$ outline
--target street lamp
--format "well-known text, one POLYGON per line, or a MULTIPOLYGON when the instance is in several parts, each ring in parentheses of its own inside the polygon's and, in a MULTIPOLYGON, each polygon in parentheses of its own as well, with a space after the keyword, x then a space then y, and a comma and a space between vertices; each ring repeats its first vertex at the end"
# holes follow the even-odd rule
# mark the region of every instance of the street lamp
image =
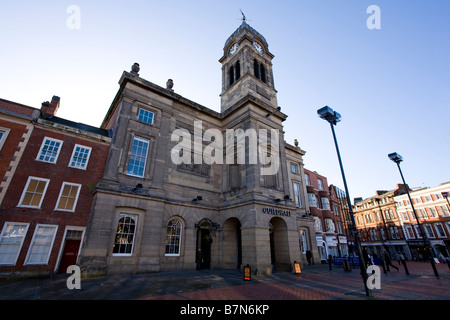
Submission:
POLYGON ((355 245, 357 249, 357 253, 359 261, 360 268, 365 290, 367 296, 371 296, 371 292, 367 285, 367 281, 368 277, 365 267, 366 267, 366 261, 364 261, 364 256, 363 256, 360 242, 359 237, 357 230, 353 212, 347 185, 343 167, 338 145, 335 133, 334 126, 341 120, 341 115, 328 106, 326 106, 316 111, 320 118, 330 123, 336 149, 339 162, 345 190, 349 212, 351 218, 352 226, 352 232, 354 236, 355 245))
POLYGON ((396 152, 388 154, 389 159, 396 163, 397 165, 406 191, 415 217, 417 222, 418 227, 426 247, 427 253, 435 275, 437 277, 439 277, 439 275, 435 265, 435 262, 432 255, 431 249, 431 245, 425 233, 417 215, 415 210, 414 205, 412 200, 408 189, 409 189, 405 181, 403 174, 401 170, 400 164, 403 160, 402 156, 401 156, 397 153, 396 152))

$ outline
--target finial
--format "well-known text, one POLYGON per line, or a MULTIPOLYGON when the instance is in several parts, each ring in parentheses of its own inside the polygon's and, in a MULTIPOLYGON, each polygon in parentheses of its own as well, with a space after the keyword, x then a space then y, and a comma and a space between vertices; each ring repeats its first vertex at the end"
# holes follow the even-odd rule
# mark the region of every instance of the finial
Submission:
POLYGON ((166 83, 166 89, 173 92, 174 90, 172 89, 174 84, 172 79, 168 79, 166 83))
POLYGON ((133 75, 139 76, 138 72, 140 71, 140 67, 138 63, 134 63, 131 69, 131 74, 135 74, 133 75))

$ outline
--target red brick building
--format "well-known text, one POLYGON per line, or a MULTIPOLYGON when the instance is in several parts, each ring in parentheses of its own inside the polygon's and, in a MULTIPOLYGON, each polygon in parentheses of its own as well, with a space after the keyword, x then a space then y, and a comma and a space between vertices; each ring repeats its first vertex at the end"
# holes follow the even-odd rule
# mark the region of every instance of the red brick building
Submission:
POLYGON ((56 117, 60 102, 58 97, 54 96, 51 102, 43 102, 41 110, 5 101, 1 104, 0 126, 10 129, 0 159, 0 172, 3 176, 0 209, 0 272, 6 275, 18 272, 35 272, 40 273, 65 272, 68 265, 75 264, 89 219, 93 196, 93 191, 103 172, 108 154, 110 139, 107 131, 94 127, 56 117), (7 112, 21 119, 22 123, 16 124, 8 121, 7 112), (20 159, 12 154, 21 151, 20 159), (14 169, 13 175, 7 174, 14 169), (17 109, 11 110, 14 105, 17 109))
POLYGON ((336 256, 342 256, 348 254, 347 249, 346 238, 343 232, 343 225, 341 219, 341 213, 338 209, 338 199, 334 189, 329 189, 327 178, 314 171, 310 171, 305 168, 305 180, 310 213, 315 221, 315 231, 317 247, 317 252, 312 253, 318 256, 321 261, 325 261, 329 255, 336 256))

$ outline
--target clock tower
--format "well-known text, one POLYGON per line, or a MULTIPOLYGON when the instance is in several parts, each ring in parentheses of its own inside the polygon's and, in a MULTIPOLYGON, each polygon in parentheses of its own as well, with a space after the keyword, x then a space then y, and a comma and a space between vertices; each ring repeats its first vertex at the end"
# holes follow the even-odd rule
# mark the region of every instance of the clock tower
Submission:
POLYGON ((247 95, 251 95, 265 102, 276 109, 277 105, 276 91, 274 87, 272 68, 272 60, 275 56, 269 52, 267 40, 256 30, 246 23, 245 17, 241 25, 226 41, 224 47, 224 53, 222 57, 219 61, 222 65, 222 82, 221 103, 221 112, 225 111, 247 95))

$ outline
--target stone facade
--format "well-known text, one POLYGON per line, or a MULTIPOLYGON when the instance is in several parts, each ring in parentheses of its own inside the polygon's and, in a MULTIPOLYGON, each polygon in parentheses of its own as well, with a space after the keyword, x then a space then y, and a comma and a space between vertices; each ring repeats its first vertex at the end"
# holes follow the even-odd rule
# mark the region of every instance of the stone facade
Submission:
POLYGON ((216 268, 235 269, 249 264, 256 273, 271 273, 273 269, 289 270, 293 263, 305 261, 299 241, 301 230, 308 232, 307 241, 314 247, 314 221, 306 215, 308 208, 302 172, 304 151, 285 142, 282 123, 287 117, 277 106, 271 63, 272 55, 264 38, 244 21, 224 46, 224 56, 220 59, 223 69, 222 113, 219 113, 180 96, 170 87, 164 88, 142 78, 135 72, 124 72, 119 82, 120 88, 102 124, 102 128, 113 131, 110 151, 103 177, 96 187, 91 217, 79 262, 83 273, 87 275, 121 272, 153 272, 169 270, 190 270, 198 268, 216 268), (300 183, 300 203, 296 202, 293 181, 300 183), (275 158, 279 163, 275 174, 264 174, 264 170, 275 164, 275 158), (289 170, 292 162, 300 169, 298 175, 294 178, 289 170), (265 151, 271 162, 262 162, 261 149, 265 151), (270 147, 266 150, 262 148, 265 139, 270 147), (250 161, 256 153, 258 162, 250 161), (215 160, 208 161, 207 153, 215 160), (183 158, 181 164, 173 160, 183 158))

